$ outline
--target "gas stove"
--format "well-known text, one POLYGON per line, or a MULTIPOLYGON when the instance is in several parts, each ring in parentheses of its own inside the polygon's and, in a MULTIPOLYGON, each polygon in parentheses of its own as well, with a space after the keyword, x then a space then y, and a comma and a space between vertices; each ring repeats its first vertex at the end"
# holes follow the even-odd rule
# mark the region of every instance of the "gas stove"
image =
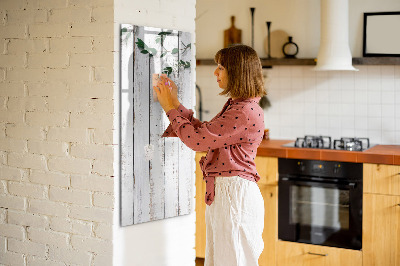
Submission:
POLYGON ((295 142, 282 145, 286 147, 306 148, 329 149, 351 151, 363 151, 370 148, 375 145, 370 145, 369 138, 359 138, 343 137, 332 141, 330 136, 317 136, 307 135, 303 137, 298 137, 295 142))

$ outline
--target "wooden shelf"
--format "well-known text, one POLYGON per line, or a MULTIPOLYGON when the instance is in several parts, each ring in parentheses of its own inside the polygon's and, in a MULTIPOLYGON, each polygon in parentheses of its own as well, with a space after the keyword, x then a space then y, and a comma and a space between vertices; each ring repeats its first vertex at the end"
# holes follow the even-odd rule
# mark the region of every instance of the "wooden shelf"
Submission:
POLYGON ((353 58, 352 63, 353 61, 353 65, 400 65, 400 57, 362 57, 360 58, 353 58))
MULTIPOLYGON (((281 65, 316 65, 315 59, 311 58, 303 58, 299 59, 295 58, 271 58, 273 59, 260 58, 261 62, 263 68, 271 68, 272 66, 281 65)), ((202 65, 216 65, 213 59, 198 59, 197 58, 196 63, 197 66, 202 65)))
MULTIPOLYGON (((316 65, 316 59, 312 58, 274 58, 270 59, 264 58, 260 58, 263 67, 271 67, 277 65, 316 65)), ((400 65, 400 57, 363 57, 359 58, 353 58, 352 62, 354 66, 355 65, 400 65)), ((216 65, 213 59, 196 59, 196 65, 216 65)))

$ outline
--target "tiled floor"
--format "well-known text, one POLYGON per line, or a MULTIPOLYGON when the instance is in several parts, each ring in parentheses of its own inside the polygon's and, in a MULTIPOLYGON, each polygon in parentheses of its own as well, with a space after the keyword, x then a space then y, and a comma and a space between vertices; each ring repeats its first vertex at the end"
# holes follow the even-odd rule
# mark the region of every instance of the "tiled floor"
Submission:
POLYGON ((196 260, 196 266, 204 266, 204 259, 202 258, 196 258, 195 262, 196 260))

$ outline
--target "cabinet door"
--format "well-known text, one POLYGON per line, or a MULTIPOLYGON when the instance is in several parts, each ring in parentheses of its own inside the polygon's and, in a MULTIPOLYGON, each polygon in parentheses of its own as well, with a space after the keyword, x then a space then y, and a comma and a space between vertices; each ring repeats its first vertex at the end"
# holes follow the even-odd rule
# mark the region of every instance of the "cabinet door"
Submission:
POLYGON ((392 195, 400 195, 400 166, 393 165, 373 164, 364 164, 363 167, 363 187, 364 193, 374 193, 392 195))
POLYGON ((263 233, 264 249, 259 259, 259 266, 267 266, 276 265, 276 260, 275 256, 276 252, 277 234, 277 220, 278 188, 277 186, 273 186, 259 185, 264 201, 265 214, 264 217, 264 228, 263 233))
POLYGON ((362 252, 355 250, 337 248, 314 245, 282 241, 278 241, 277 250, 277 265, 280 266, 347 266, 362 266, 362 252))
POLYGON ((197 152, 195 157, 196 165, 196 182, 195 180, 196 188, 196 235, 195 234, 196 242, 196 246, 195 244, 196 252, 196 257, 205 258, 206 235, 205 216, 205 211, 206 205, 204 201, 206 188, 205 183, 203 180, 203 174, 200 168, 199 163, 201 157, 206 155, 206 152, 197 152))
POLYGON ((400 196, 395 196, 371 194, 364 194, 363 199, 363 265, 365 266, 374 265, 379 266, 381 265, 400 266, 400 196))
POLYGON ((255 160, 256 168, 258 173, 261 177, 259 181, 258 180, 258 184, 267 185, 277 185, 278 183, 278 158, 271 157, 257 156, 256 156, 255 160))

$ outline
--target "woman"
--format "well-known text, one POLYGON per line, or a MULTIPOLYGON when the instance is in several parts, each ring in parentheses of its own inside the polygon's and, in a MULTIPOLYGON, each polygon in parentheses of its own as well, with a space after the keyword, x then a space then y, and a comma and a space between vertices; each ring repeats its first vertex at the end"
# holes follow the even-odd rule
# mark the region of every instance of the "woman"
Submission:
POLYGON ((214 73, 220 88, 224 90, 218 94, 230 96, 223 108, 211 121, 202 122, 193 117, 193 110, 188 110, 178 102, 176 85, 169 79, 164 76, 154 89, 162 107, 171 123, 161 137, 179 137, 184 144, 195 151, 208 151, 206 156, 201 158, 200 165, 206 185, 206 248, 205 265, 234 266, 258 265, 258 259, 264 247, 262 236, 264 224, 264 202, 256 181, 260 179, 254 161, 258 147, 263 139, 264 129, 264 117, 262 108, 258 104, 260 98, 266 94, 263 82, 262 68, 259 58, 253 49, 244 45, 235 45, 218 51, 215 56, 215 61, 218 65, 214 73))

